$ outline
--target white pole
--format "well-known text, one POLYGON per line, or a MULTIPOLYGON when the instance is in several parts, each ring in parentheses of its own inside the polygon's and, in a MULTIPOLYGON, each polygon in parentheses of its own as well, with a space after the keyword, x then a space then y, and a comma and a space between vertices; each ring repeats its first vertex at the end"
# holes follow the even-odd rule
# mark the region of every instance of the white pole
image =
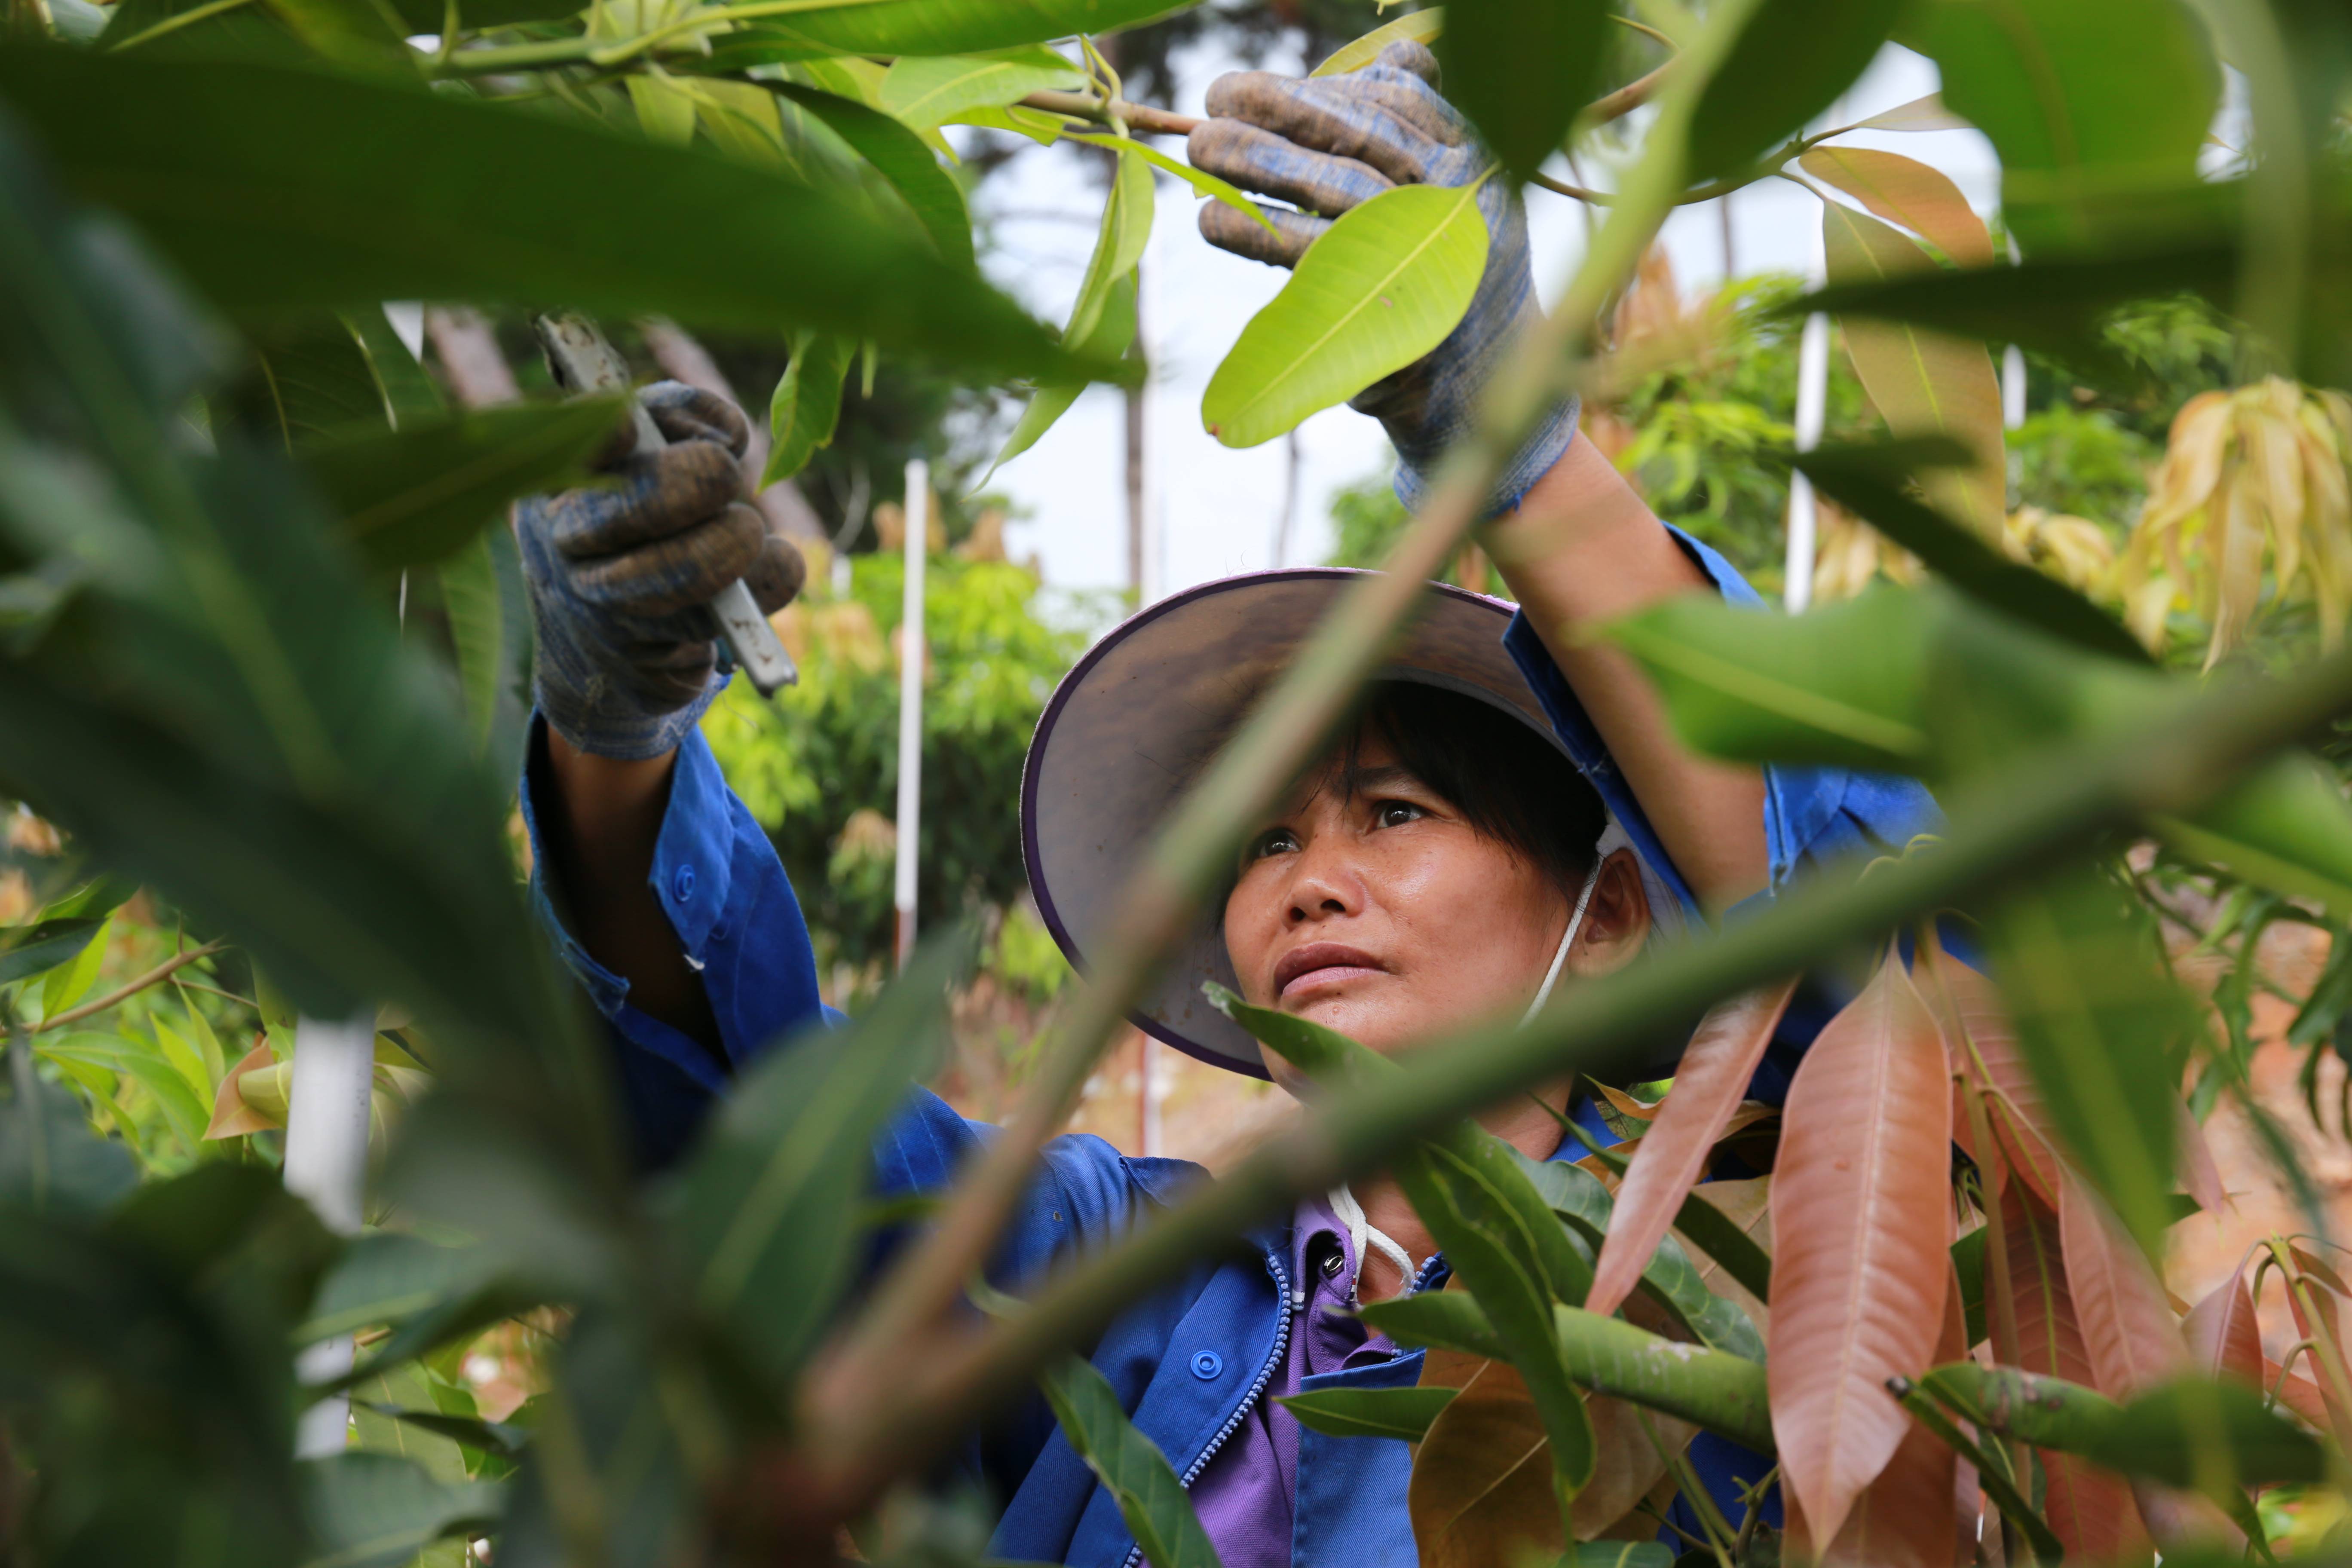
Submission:
MULTIPOLYGON (((372 1011, 352 1021, 330 1022, 306 1017, 299 1021, 291 1072, 283 1171, 286 1190, 308 1201, 328 1230, 349 1237, 361 1231, 368 1154, 375 1018, 372 1011)), ((315 1403, 299 1419, 296 1439, 297 1458, 323 1458, 341 1452, 347 1445, 349 1395, 341 1394, 315 1403)), ((353 1340, 346 1334, 308 1346, 298 1358, 298 1373, 305 1382, 316 1382, 348 1372, 353 1362, 353 1340)))
POLYGON ((902 968, 910 956, 915 942, 922 723, 922 681, 926 647, 924 634, 925 575, 928 548, 928 464, 920 458, 908 462, 905 478, 905 567, 900 643, 901 665, 898 777, 896 892, 898 963, 902 968))
POLYGON ((2003 353, 2000 379, 2004 428, 2013 431, 2022 426, 2027 415, 2027 366, 2021 348, 2011 343, 2003 353))
POLYGON ((1145 376, 1140 385, 1142 444, 1143 538, 1138 595, 1138 609, 1165 595, 1165 545, 1155 425, 1160 401, 1155 386, 1162 310, 1160 226, 1155 221, 1138 277, 1141 297, 1139 345, 1145 376))
MULTIPOLYGON (((1795 416, 1795 448, 1800 452, 1811 451, 1818 445, 1824 423, 1830 342, 1829 319, 1823 313, 1808 316, 1801 337, 1795 416)), ((1788 520, 1784 604, 1790 613, 1801 612, 1809 605, 1816 553, 1817 506, 1811 482, 1801 472, 1792 474, 1788 520)))

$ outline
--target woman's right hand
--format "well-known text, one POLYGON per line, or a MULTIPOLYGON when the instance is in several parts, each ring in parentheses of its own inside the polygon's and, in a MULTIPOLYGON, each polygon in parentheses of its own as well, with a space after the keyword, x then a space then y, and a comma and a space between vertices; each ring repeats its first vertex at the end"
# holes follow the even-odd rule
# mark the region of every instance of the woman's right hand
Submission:
POLYGON ((773 614, 797 595, 806 570, 793 544, 770 532, 760 511, 744 503, 740 459, 750 431, 741 412, 724 398, 673 381, 642 390, 638 398, 671 446, 646 454, 618 443, 600 467, 618 478, 618 485, 578 489, 520 502, 515 520, 537 632, 535 700, 551 725, 578 752, 620 760, 646 760, 669 753, 725 683, 707 602, 735 579, 746 580, 763 612, 773 614))

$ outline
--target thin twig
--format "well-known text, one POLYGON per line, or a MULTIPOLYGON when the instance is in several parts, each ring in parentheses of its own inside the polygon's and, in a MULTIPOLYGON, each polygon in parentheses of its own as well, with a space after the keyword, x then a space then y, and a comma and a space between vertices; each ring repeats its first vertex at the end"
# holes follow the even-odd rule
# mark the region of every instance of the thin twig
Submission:
POLYGON ((161 983, 181 968, 222 950, 229 944, 224 938, 178 954, 110 993, 44 1020, 31 1026, 29 1033, 37 1034, 73 1023, 113 1006, 142 991, 161 983))
POLYGON ((257 1001, 231 993, 220 988, 176 977, 173 983, 176 988, 205 992, 242 1005, 258 1011, 259 1007, 257 1001))

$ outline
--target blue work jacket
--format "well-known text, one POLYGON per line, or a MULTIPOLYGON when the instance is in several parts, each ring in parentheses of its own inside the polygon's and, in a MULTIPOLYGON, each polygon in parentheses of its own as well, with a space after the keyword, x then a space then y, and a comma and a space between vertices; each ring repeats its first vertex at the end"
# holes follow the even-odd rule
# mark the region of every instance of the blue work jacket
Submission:
MULTIPOLYGON (((534 900, 561 952, 609 1026, 638 1158, 649 1169, 674 1162, 735 1071, 824 1014, 804 921, 776 854, 696 733, 681 748, 650 877, 689 962, 703 976, 725 1060, 629 1004, 627 984, 579 947, 536 882, 534 900)), ((1290 1223, 1287 1215, 1247 1234, 1118 1317, 1090 1352, 1133 1421, 1190 1485, 1278 1371, 1304 1287, 1290 1278, 1290 1223)), ((1042 1399, 1031 1399, 971 1437, 963 1466, 1004 1504, 989 1552, 997 1558, 1122 1568, 1136 1547, 1111 1498, 1060 1435, 1042 1399)), ((1053 1142, 1003 1241, 997 1271, 1017 1287, 1071 1254, 1115 1237, 1205 1173, 1185 1162, 1126 1157, 1100 1138, 1069 1135, 1053 1142)), ((1303 1568, 1408 1568, 1417 1561, 1406 1509, 1409 1451, 1402 1440, 1331 1437, 1302 1432, 1295 1503, 1293 1563, 1303 1568)), ((1769 767, 1764 811, 1772 883, 1759 902, 1811 865, 1861 852, 1892 852, 1939 824, 1934 803, 1916 783, 1826 768, 1769 767)), ((1568 749, 1669 889, 1696 910, 1685 884, 1561 674, 1522 616, 1505 639, 1568 749)), ((987 1131, 920 1088, 875 1147, 875 1188, 890 1195, 944 1187, 987 1131)), ((1778 1103, 1800 1055, 1840 998, 1800 995, 1752 1087, 1756 1096, 1778 1103)), ((1769 1463, 1704 1434, 1692 1454, 1711 1491, 1731 1507, 1736 1480, 1759 1479, 1769 1463)), ((1307 1389, 1407 1386, 1418 1379, 1421 1352, 1307 1379, 1307 1389)), ((1761 605, 1752 588, 1718 554, 1675 531, 1676 539, 1731 602, 1761 605)), ((535 848, 544 745, 534 736, 522 798, 535 848)), ((1423 1284, 1443 1278, 1443 1259, 1432 1259, 1423 1284)))

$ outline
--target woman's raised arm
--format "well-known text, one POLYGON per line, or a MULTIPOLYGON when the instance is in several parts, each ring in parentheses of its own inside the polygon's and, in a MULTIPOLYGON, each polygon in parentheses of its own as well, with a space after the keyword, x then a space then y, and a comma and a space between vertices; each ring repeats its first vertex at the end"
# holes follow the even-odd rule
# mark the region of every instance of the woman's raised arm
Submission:
POLYGON ((1679 742, 1654 690, 1631 657, 1611 647, 1588 644, 1583 632, 1675 594, 1715 591, 1713 584, 1591 442, 1580 436, 1528 491, 1517 510, 1487 527, 1485 539, 1508 586, 1601 735, 1665 848, 1706 911, 1713 916, 1768 885, 1762 772, 1697 757, 1679 742))

